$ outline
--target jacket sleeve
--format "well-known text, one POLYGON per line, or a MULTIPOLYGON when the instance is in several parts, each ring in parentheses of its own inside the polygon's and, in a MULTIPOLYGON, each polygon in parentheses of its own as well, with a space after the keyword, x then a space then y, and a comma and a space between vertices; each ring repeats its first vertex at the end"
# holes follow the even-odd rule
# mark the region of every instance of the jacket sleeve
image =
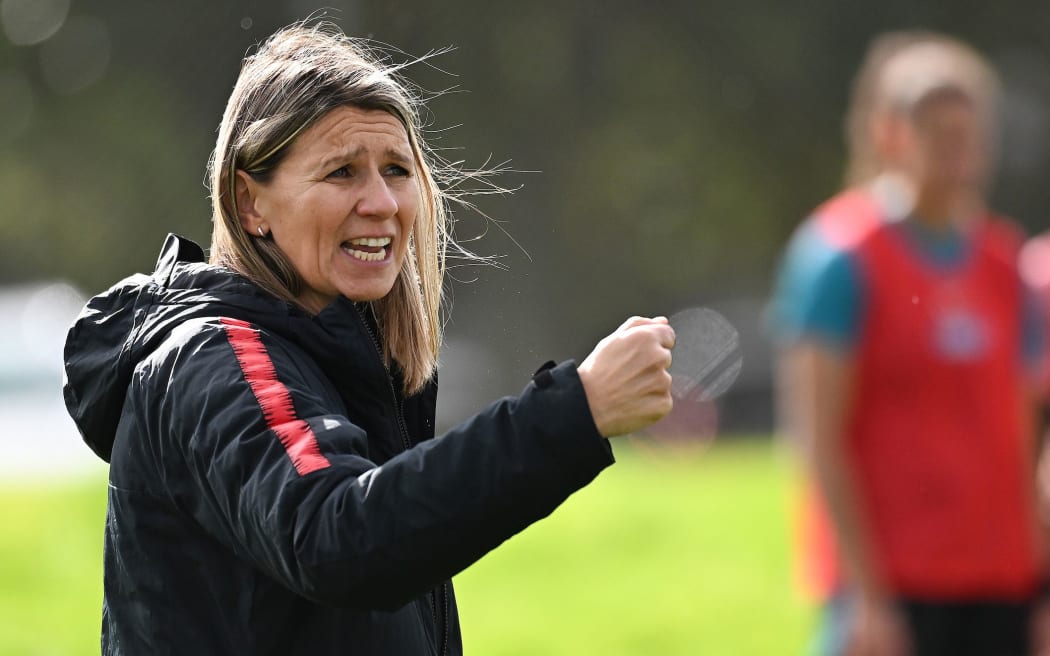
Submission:
POLYGON ((188 340, 141 379, 159 387, 145 406, 154 408, 145 429, 164 453, 176 453, 181 474, 166 475, 171 496, 218 540, 293 591, 320 603, 364 609, 393 610, 462 570, 508 538, 549 513, 613 461, 611 449, 595 428, 574 363, 568 362, 544 372, 517 397, 502 399, 445 435, 419 444, 377 467, 364 456, 365 433, 329 406, 307 383, 307 377, 290 354, 271 342, 264 353, 275 376, 260 383, 260 360, 246 370, 244 353, 236 353, 218 329, 188 340), (282 405, 281 394, 292 402, 282 405))

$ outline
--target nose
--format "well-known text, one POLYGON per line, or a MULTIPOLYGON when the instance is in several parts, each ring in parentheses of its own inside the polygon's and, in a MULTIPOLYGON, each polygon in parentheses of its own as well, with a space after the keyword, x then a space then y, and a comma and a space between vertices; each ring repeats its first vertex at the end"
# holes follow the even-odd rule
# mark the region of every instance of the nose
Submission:
POLYGON ((376 172, 369 176, 362 188, 360 196, 355 207, 356 212, 359 216, 372 218, 385 219, 395 215, 398 210, 398 202, 388 185, 386 180, 380 173, 376 172))

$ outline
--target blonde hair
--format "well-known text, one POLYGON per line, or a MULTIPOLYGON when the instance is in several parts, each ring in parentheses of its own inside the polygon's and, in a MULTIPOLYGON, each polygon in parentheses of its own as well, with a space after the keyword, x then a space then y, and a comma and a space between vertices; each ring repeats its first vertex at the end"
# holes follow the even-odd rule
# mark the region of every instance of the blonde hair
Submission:
POLYGON ((248 234, 241 225, 233 192, 237 171, 241 169, 260 182, 268 181, 297 137, 333 109, 344 106, 387 111, 405 126, 417 169, 421 202, 402 267, 390 293, 372 304, 381 334, 384 360, 397 362, 403 374, 405 393, 418 392, 435 372, 442 337, 440 311, 446 250, 450 241, 447 197, 436 180, 431 160, 435 157, 423 141, 419 94, 369 52, 363 43, 350 38, 328 22, 311 25, 299 23, 278 31, 245 59, 219 127, 216 145, 209 162, 208 183, 214 213, 210 262, 236 271, 279 299, 295 304, 303 288, 302 278, 272 239, 248 234))
POLYGON ((846 185, 856 185, 868 183, 881 172, 881 164, 871 138, 871 123, 878 113, 884 111, 906 113, 934 92, 949 90, 960 92, 976 105, 990 123, 994 118, 999 92, 998 76, 985 58, 969 45, 959 40, 939 33, 924 31, 898 31, 880 35, 872 41, 859 72, 854 79, 845 124, 845 133, 849 154, 846 176, 846 185))

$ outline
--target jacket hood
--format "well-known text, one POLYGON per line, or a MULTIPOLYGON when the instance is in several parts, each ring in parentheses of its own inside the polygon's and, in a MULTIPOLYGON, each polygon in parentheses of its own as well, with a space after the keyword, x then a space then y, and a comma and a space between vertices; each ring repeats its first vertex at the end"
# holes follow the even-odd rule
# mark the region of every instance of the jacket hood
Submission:
POLYGON ((243 319, 286 333, 290 321, 309 319, 309 315, 290 304, 275 298, 244 278, 226 269, 206 264, 203 250, 194 242, 176 235, 168 235, 152 275, 137 274, 123 280, 88 302, 68 333, 64 354, 65 378, 63 391, 66 405, 84 440, 100 458, 108 462, 127 390, 135 367, 162 343, 174 328, 188 320, 201 317, 222 316, 243 319))

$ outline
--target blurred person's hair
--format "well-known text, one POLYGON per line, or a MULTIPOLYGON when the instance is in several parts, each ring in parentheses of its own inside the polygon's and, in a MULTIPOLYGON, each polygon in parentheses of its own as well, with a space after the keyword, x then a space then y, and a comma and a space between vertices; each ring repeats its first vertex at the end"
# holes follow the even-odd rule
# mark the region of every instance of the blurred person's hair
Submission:
POLYGON ((963 98, 971 102, 986 122, 990 144, 999 101, 1000 86, 997 73, 984 57, 972 47, 956 38, 930 31, 898 31, 880 34, 871 42, 862 65, 854 79, 845 124, 845 133, 849 154, 845 183, 850 186, 868 183, 881 172, 882 166, 871 137, 872 121, 883 111, 909 116, 923 103, 934 98, 963 98))
POLYGON ((313 25, 298 23, 275 33, 244 61, 218 131, 217 142, 209 162, 208 184, 211 197, 213 228, 210 262, 234 270, 276 297, 297 305, 304 281, 272 238, 248 234, 240 223, 234 192, 237 169, 264 183, 268 182, 298 136, 334 109, 344 106, 385 111, 397 118, 405 128, 417 169, 421 201, 402 268, 389 295, 371 303, 383 338, 384 359, 397 361, 403 373, 406 392, 417 392, 436 370, 442 330, 440 311, 446 251, 450 241, 447 196, 435 178, 436 158, 423 141, 419 93, 367 49, 364 43, 346 36, 336 27, 324 22, 313 25))

